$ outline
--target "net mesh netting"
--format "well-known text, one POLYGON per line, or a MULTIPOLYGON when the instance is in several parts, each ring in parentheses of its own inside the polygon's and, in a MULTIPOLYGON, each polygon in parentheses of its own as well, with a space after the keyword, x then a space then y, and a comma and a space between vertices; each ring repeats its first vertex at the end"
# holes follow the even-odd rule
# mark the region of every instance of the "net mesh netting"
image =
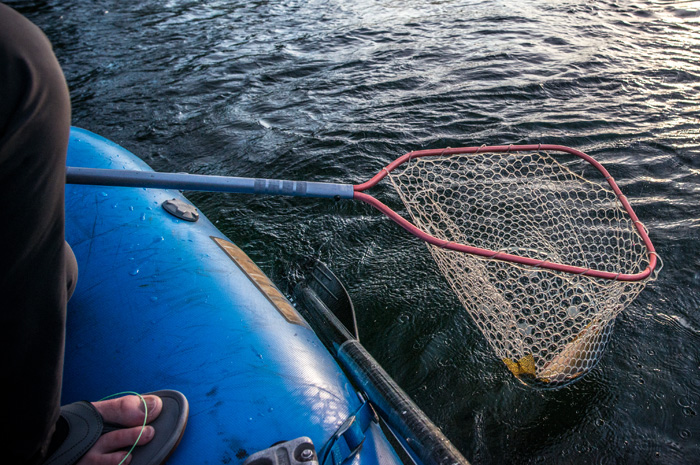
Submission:
MULTIPOLYGON (((618 273, 636 274, 643 271, 648 264, 647 250, 631 219, 606 181, 597 171, 582 177, 579 170, 591 170, 589 163, 567 155, 566 159, 543 152, 465 154, 413 159, 388 175, 416 225, 437 238, 473 246, 536 259, 618 273)), ((625 282, 555 271, 485 258, 429 245, 429 249, 443 274, 489 343, 514 375, 525 383, 556 388, 569 383, 591 370, 601 357, 610 336, 615 317, 643 290, 645 282, 625 282)))

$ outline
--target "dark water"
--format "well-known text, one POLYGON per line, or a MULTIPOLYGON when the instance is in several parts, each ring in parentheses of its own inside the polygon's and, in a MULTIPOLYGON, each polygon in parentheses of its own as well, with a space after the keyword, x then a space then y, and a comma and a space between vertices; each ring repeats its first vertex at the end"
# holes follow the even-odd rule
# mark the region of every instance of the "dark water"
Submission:
MULTIPOLYGON (((597 157, 613 174, 648 228, 665 265, 661 275, 617 320, 610 347, 599 365, 583 380, 559 391, 543 392, 521 386, 495 357, 437 270, 425 246, 367 207, 350 202, 197 194, 189 196, 221 230, 241 246, 283 289, 298 276, 298 262, 310 256, 322 259, 345 281, 357 307, 361 341, 473 463, 700 463, 700 47, 700 1, 495 1, 200 1, 10 1, 43 28, 53 43, 72 91, 74 123, 120 143, 159 170, 359 183, 408 150, 448 146, 535 142, 570 145, 597 157)), ((400 201, 387 185, 373 192, 399 210, 400 201)))

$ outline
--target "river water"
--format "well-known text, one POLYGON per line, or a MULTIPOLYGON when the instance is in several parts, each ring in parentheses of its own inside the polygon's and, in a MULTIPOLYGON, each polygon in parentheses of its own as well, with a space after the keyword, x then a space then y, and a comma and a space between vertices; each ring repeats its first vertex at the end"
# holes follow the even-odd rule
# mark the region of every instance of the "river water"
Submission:
MULTIPOLYGON (((597 158, 611 171, 649 231, 665 266, 659 276, 618 319, 603 361, 584 379, 554 392, 523 387, 497 358, 445 282, 424 245, 368 207, 360 203, 196 193, 188 195, 221 230, 245 250, 283 290, 299 277, 299 263, 310 257, 321 259, 344 280, 354 301, 362 343, 473 463, 694 463, 700 462, 700 37, 700 1, 484 0, 480 1, 344 0, 271 1, 177 0, 107 1, 52 0, 7 2, 40 26, 52 41, 71 88, 74 124, 116 141, 161 171, 361 183, 402 153, 416 149, 485 144, 550 143, 572 146, 597 158)), ((403 212, 397 195, 385 184, 372 192, 403 212)))

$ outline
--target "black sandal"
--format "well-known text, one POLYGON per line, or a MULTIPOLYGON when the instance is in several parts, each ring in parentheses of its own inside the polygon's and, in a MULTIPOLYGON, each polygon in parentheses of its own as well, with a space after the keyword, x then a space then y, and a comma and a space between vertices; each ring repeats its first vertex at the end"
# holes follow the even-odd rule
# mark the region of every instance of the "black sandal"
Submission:
MULTIPOLYGON (((61 407, 60 420, 61 424, 60 428, 66 431, 64 440, 45 462, 44 465, 74 465, 96 443, 100 436, 108 432, 123 428, 119 425, 105 424, 102 417, 94 406, 89 402, 81 401, 61 407)), ((143 395, 156 395, 162 399, 163 407, 158 417, 149 424, 155 428, 155 435, 151 441, 143 446, 137 446, 131 451, 132 459, 130 465, 162 465, 171 455, 179 443, 184 432, 188 418, 189 408, 187 400, 182 393, 172 390, 161 390, 143 395)))

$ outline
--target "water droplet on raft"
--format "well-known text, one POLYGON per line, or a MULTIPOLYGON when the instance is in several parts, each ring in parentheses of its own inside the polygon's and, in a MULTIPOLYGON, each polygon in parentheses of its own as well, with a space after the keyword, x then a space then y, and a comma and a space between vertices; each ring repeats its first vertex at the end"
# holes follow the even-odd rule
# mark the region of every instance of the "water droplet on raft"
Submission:
POLYGON ((108 197, 108 194, 105 192, 101 192, 101 196, 106 197, 108 197))
POLYGON ((134 211, 134 207, 132 206, 130 206, 129 209, 130 211, 134 211))
POLYGON ((152 302, 156 302, 158 299, 158 297, 156 296, 152 296, 151 298, 150 296, 150 301, 152 302))
POLYGON ((141 271, 138 268, 134 270, 129 273, 131 276, 135 276, 141 271))
POLYGON ((116 203, 112 205, 112 208, 117 208, 118 206, 118 204, 116 203))
POLYGON ((142 213, 140 217, 140 218, 143 222, 146 218, 146 217, 145 213, 142 213))

